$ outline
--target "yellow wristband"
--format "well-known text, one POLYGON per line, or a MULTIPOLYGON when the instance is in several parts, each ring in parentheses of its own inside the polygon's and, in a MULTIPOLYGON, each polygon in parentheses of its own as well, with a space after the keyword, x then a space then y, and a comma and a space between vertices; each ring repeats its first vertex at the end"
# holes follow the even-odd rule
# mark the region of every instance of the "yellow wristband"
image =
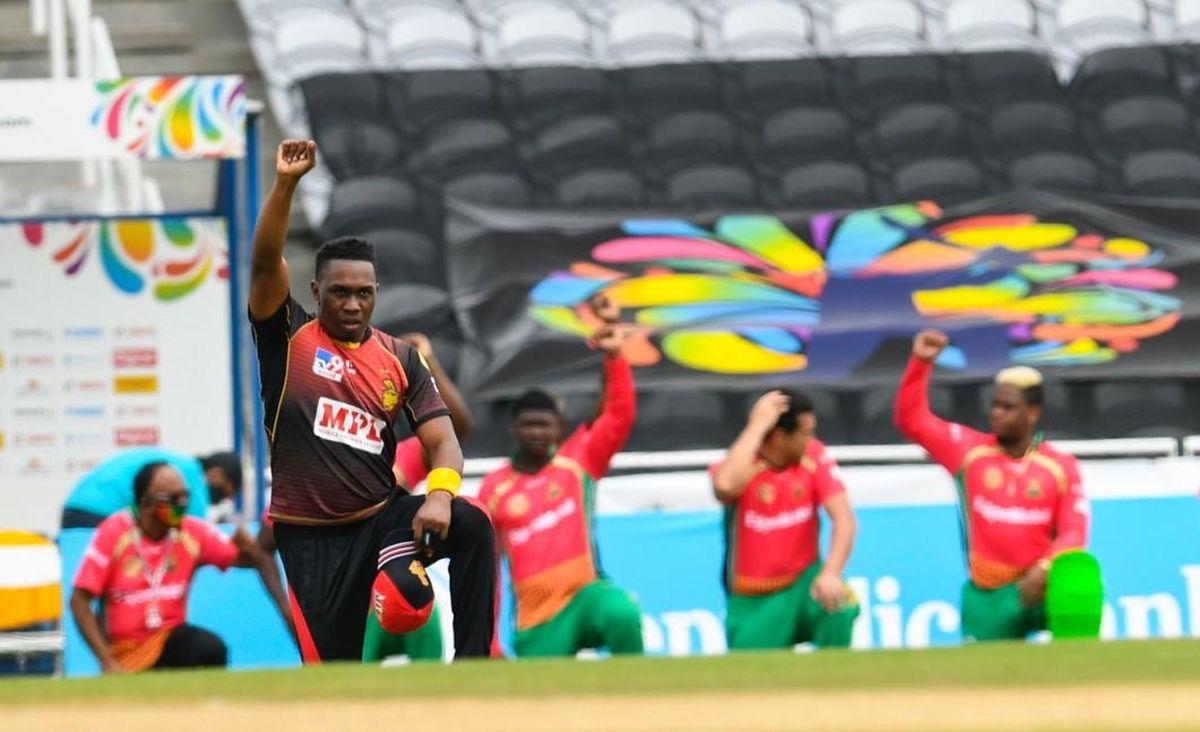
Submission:
POLYGON ((455 470, 451 468, 441 467, 433 470, 429 473, 427 481, 427 493, 431 493, 439 490, 447 492, 453 497, 457 495, 460 489, 462 481, 461 475, 455 470))

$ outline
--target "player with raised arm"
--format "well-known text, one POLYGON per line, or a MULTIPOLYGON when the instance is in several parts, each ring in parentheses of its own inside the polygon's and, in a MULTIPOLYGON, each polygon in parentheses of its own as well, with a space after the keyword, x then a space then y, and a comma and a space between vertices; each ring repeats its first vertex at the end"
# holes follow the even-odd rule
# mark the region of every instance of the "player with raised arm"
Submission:
MULTIPOLYGON (((1090 514, 1075 458, 1044 441, 1037 425, 1042 414, 1042 375, 1026 365, 1004 369, 995 377, 995 391, 989 415, 990 433, 979 432, 964 425, 943 420, 930 412, 927 387, 935 361, 950 341, 944 333, 928 329, 915 336, 910 359, 897 391, 894 415, 896 427, 953 476, 957 489, 964 546, 970 576, 962 590, 962 633, 966 640, 983 641, 1024 638, 1028 633, 1047 628, 1046 595, 1052 562, 1066 553, 1077 559, 1086 545, 1090 514)), ((1098 585, 1083 593, 1098 630, 1100 609, 1098 585)))
MULTIPOLYGON (((449 414, 424 359, 414 347, 370 326, 377 291, 373 247, 361 238, 345 237, 327 242, 318 249, 311 293, 318 312, 310 316, 289 291, 288 269, 283 254, 292 199, 300 178, 315 166, 317 149, 312 141, 285 140, 277 149, 276 180, 263 206, 255 236, 248 306, 258 355, 273 480, 269 514, 289 585, 296 633, 304 662, 361 658, 368 611, 375 613, 384 629, 413 629, 412 611, 390 561, 416 547, 424 563, 449 555, 456 656, 488 656, 493 635, 495 538, 486 512, 456 496, 461 482, 462 455, 449 414), (426 497, 395 490, 393 466, 397 441, 393 424, 404 417, 423 448, 430 470, 426 497)), ((419 561, 403 565, 415 577, 423 572, 419 561)))
POLYGON ((524 394, 515 402, 512 429, 518 447, 512 459, 484 479, 479 495, 492 516, 512 580, 516 620, 514 649, 517 656, 569 656, 585 648, 604 648, 615 654, 637 654, 643 651, 640 609, 628 593, 607 581, 600 568, 593 528, 597 482, 606 474, 612 457, 625 444, 635 421, 636 406, 633 376, 629 363, 620 355, 625 335, 619 324, 619 307, 605 297, 591 304, 603 324, 592 340, 604 354, 604 386, 601 410, 595 419, 579 428, 564 442, 563 419, 555 398, 538 389, 524 394))

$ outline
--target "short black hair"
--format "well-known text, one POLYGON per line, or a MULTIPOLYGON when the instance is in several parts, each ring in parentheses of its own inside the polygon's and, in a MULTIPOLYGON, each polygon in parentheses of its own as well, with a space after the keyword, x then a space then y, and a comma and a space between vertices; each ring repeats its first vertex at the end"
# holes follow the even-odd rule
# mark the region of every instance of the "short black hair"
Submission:
POLYGON ((134 502, 140 504, 149 488, 155 474, 160 469, 164 467, 169 467, 169 463, 165 461, 151 461, 142 466, 136 474, 133 482, 134 502))
POLYGON ((202 466, 205 471, 216 468, 224 472, 234 486, 235 491, 240 491, 242 487, 243 476, 241 462, 239 456, 232 452, 220 451, 199 458, 202 466))
POLYGON ((315 274, 319 276, 325 264, 332 260, 348 260, 365 261, 375 265, 374 246, 368 241, 356 236, 343 236, 325 242, 318 249, 315 256, 315 274))
POLYGON ((777 421, 775 428, 781 429, 788 434, 794 433, 798 427, 800 415, 814 412, 815 408, 812 399, 802 391, 782 389, 781 392, 789 398, 789 409, 781 415, 777 421))
POLYGON ((528 410, 544 410, 553 412, 561 415, 561 410, 557 399, 546 391, 538 389, 532 389, 525 392, 517 398, 512 407, 512 417, 516 418, 521 412, 528 410))

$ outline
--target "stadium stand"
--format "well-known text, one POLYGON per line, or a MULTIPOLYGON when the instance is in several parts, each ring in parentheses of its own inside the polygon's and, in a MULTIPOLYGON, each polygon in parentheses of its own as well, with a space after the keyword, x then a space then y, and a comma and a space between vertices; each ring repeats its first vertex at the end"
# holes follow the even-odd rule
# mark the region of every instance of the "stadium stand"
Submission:
MULTIPOLYGON (((282 69, 273 99, 304 107, 278 110, 296 134, 312 133, 322 150, 321 182, 305 190, 306 209, 322 236, 365 232, 380 244, 381 271, 395 275, 382 298, 400 304, 411 291, 417 304, 382 316, 384 328, 411 323, 411 309, 448 326, 438 337, 453 343, 459 334, 448 298, 429 289, 446 283, 440 252, 444 197, 502 205, 664 208, 694 211, 717 207, 852 207, 929 197, 945 203, 1016 187, 1175 197, 1200 193, 1200 158, 1193 118, 1197 49, 1187 44, 1200 16, 1187 2, 1145 4, 1139 0, 1008 2, 878 0, 808 3, 774 0, 602 2, 407 0, 403 3, 308 1, 287 10, 268 2, 242 0, 261 64, 287 62, 280 52, 282 21, 254 22, 261 11, 328 20, 323 31, 347 27, 342 39, 314 39, 331 65, 319 74, 316 63, 282 69), (438 18, 436 34, 413 35, 431 17, 438 18)), ((896 439, 885 416, 869 397, 840 399, 852 412, 836 430, 857 443, 896 439)), ((1112 428, 1066 418, 1055 430, 1065 436, 1111 436, 1112 428)), ((955 410, 983 397, 979 387, 962 387, 955 410)), ((662 406, 663 420, 695 423, 700 418, 662 406)), ((708 407, 733 416, 745 409, 739 399, 708 407)), ((1128 428, 1141 434, 1176 432, 1165 423, 1128 428)), ((707 445, 722 429, 696 430, 707 445)), ((965 410, 978 424, 984 409, 965 410)), ((1176 411, 1178 426, 1195 420, 1176 411)))

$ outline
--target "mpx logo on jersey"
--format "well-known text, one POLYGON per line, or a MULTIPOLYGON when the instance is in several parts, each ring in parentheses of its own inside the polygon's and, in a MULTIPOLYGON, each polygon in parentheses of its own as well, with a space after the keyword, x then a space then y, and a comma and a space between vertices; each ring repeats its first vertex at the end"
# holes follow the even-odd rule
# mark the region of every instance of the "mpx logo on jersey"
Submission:
POLYGON ((342 357, 319 346, 316 351, 312 367, 314 373, 324 378, 337 382, 342 382, 345 365, 342 357))
POLYGON ((382 435, 387 427, 387 423, 374 417, 360 408, 322 396, 319 400, 313 427, 314 434, 323 439, 344 444, 357 449, 377 455, 381 454, 384 446, 382 435))

